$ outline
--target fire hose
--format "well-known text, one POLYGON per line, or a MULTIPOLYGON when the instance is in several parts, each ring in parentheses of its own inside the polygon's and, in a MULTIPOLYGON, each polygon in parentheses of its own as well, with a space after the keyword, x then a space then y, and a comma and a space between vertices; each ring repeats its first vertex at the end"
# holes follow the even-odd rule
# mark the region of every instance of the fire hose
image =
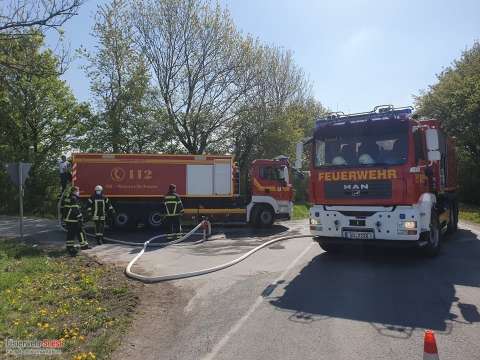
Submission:
MULTIPOLYGON (((158 276, 150 276, 138 274, 131 270, 133 266, 144 254, 147 248, 153 246, 164 247, 182 242, 194 234, 201 226, 203 229, 203 239, 191 244, 197 244, 206 241, 207 237, 211 234, 211 228, 210 224, 207 220, 203 220, 189 232, 185 234, 176 234, 181 235, 178 239, 165 243, 156 244, 151 242, 156 239, 167 236, 166 234, 157 235, 152 237, 143 243, 143 245, 133 242, 127 242, 106 237, 105 239, 112 242, 126 245, 139 246, 143 246, 142 250, 129 262, 125 270, 126 275, 131 278, 147 283, 153 283, 171 280, 193 277, 215 272, 225 269, 239 263, 252 255, 258 251, 275 243, 291 239, 311 237, 308 235, 293 235, 280 237, 266 242, 254 248, 237 258, 225 263, 216 266, 195 271, 173 274, 158 276)), ((62 228, 61 219, 61 202, 63 198, 63 192, 58 205, 59 215, 59 223, 62 228)), ((93 234, 85 233, 89 236, 94 236, 93 234)), ((171 236, 174 234, 167 234, 171 236)))
POLYGON ((148 283, 152 283, 198 276, 222 270, 232 266, 244 260, 256 252, 277 242, 298 238, 302 238, 311 237, 308 235, 292 235, 278 238, 268 241, 256 247, 239 257, 229 262, 212 267, 190 272, 188 272, 158 276, 149 276, 133 273, 130 269, 144 253, 151 239, 146 241, 143 248, 129 263, 126 268, 126 273, 129 277, 148 283))

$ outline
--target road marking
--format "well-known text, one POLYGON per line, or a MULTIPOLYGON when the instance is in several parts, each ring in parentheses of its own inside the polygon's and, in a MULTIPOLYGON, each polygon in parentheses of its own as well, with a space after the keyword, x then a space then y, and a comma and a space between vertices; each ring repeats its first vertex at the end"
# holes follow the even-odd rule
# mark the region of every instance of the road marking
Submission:
MULTIPOLYGON (((264 301, 264 297, 260 295, 247 311, 234 325, 224 336, 213 348, 210 352, 203 357, 202 360, 213 360, 215 357, 226 344, 235 333, 239 331, 239 330, 260 305, 264 301)), ((315 244, 312 242, 304 251, 293 260, 285 270, 278 278, 273 281, 274 284, 286 277, 289 272, 300 260, 312 247, 315 244)))

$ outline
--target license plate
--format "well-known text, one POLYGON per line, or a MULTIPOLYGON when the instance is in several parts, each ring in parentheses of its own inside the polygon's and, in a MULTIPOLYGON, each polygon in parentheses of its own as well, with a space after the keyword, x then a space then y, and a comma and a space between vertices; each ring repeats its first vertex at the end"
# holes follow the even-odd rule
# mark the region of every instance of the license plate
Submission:
POLYGON ((350 231, 344 231, 343 233, 343 237, 349 239, 374 239, 374 233, 372 232, 368 232, 362 231, 364 232, 350 231))

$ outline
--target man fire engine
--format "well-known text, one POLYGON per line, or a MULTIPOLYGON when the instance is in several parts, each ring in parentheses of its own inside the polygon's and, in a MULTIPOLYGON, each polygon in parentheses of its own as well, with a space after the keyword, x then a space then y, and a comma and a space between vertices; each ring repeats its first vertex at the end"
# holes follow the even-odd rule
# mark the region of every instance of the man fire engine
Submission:
MULTIPOLYGON (((332 252, 340 250, 344 245, 364 244, 414 245, 423 248, 428 255, 435 255, 439 252, 442 234, 446 232, 453 232, 457 229, 458 213, 455 146, 452 141, 442 129, 438 120, 430 119, 416 119, 412 113, 413 108, 394 108, 390 106, 377 106, 372 112, 347 115, 338 112, 317 121, 313 137, 305 142, 312 143, 312 161, 310 165, 310 201, 313 205, 310 210, 310 229, 315 239, 324 250, 332 252)), ((301 150, 301 145, 297 150, 297 157, 301 150)))

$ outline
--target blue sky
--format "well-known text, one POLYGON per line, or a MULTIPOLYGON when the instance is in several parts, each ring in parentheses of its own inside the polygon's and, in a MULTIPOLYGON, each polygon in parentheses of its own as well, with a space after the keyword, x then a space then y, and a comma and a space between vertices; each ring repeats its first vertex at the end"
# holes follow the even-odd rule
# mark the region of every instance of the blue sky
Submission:
MULTIPOLYGON (((348 112, 368 111, 378 104, 393 104, 397 106, 413 105, 412 96, 436 81, 434 76, 448 65, 476 40, 480 40, 480 0, 474 0, 394 0, 316 0, 220 0, 222 4, 228 7, 235 22, 241 31, 251 34, 269 44, 274 44, 293 51, 295 60, 303 69, 313 84, 313 96, 332 110, 348 112)), ((68 22, 65 27, 65 36, 73 50, 82 45, 88 49, 93 49, 95 42, 90 34, 94 13, 99 2, 88 0, 80 10, 80 14, 68 22)), ((64 77, 79 100, 90 100, 89 83, 80 67, 82 60, 75 60, 64 77)), ((49 43, 54 43, 52 35, 49 43)))

